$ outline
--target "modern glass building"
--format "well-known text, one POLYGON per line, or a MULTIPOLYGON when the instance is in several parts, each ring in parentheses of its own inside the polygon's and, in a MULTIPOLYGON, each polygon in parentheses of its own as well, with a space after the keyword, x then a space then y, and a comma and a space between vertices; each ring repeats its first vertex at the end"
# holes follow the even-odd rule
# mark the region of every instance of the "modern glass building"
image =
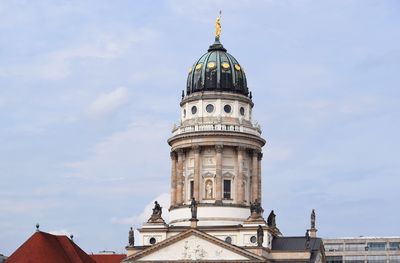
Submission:
POLYGON ((359 237, 337 238, 329 238, 323 240, 325 248, 325 251, 328 263, 400 263, 400 236, 396 237, 359 237))

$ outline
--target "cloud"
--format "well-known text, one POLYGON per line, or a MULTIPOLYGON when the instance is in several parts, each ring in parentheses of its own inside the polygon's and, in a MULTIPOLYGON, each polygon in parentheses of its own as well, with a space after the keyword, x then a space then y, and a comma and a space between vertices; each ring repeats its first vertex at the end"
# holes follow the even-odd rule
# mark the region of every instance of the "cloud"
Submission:
POLYGON ((165 221, 165 222, 169 222, 169 214, 168 209, 170 205, 170 194, 166 193, 162 193, 155 198, 144 207, 143 211, 138 214, 128 217, 120 218, 114 217, 111 219, 112 223, 119 224, 128 225, 132 225, 136 227, 134 228, 138 228, 141 227, 143 223, 147 222, 147 221, 150 217, 152 213, 152 209, 154 208, 154 202, 156 201, 160 204, 163 209, 162 210, 162 216, 165 221))
POLYGON ((264 152, 265 158, 270 162, 279 162, 292 160, 294 156, 293 149, 287 145, 282 144, 280 145, 267 145, 268 150, 267 148, 264 152))
POLYGON ((128 178, 141 178, 134 183, 142 183, 146 181, 163 178, 155 174, 164 173, 164 168, 169 169, 169 162, 168 147, 165 142, 170 130, 170 123, 159 119, 149 119, 140 120, 139 118, 133 123, 123 130, 115 132, 100 142, 92 146, 91 152, 87 158, 77 161, 64 164, 71 170, 66 177, 85 179, 98 182, 110 183, 110 180, 118 182, 128 178), (156 159, 157 165, 153 166, 156 159))
POLYGON ((58 229, 60 230, 55 230, 49 231, 50 234, 57 235, 64 235, 68 237, 71 237, 69 236, 74 235, 74 237, 77 237, 77 235, 66 229, 58 229))
POLYGON ((108 93, 104 93, 98 96, 89 106, 87 110, 87 114, 91 117, 95 118, 99 118, 109 114, 115 111, 120 107, 127 102, 128 98, 128 89, 125 87, 120 87, 108 93))
POLYGON ((58 205, 56 201, 51 200, 35 199, 28 200, 26 199, 22 200, 18 200, 0 199, 0 206, 2 210, 2 213, 16 214, 20 214, 33 213, 39 211, 43 211, 56 208, 59 207, 59 203, 58 205))
POLYGON ((48 52, 38 53, 28 59, 23 57, 17 61, 23 61, 23 63, 0 65, 0 76, 5 77, 5 76, 12 77, 18 76, 40 78, 50 80, 59 80, 67 78, 73 73, 74 65, 77 61, 91 59, 110 60, 122 57, 129 50, 140 43, 151 42, 158 36, 155 31, 145 28, 118 28, 112 32, 92 30, 84 33, 87 37, 84 39, 75 40, 74 44, 48 52))

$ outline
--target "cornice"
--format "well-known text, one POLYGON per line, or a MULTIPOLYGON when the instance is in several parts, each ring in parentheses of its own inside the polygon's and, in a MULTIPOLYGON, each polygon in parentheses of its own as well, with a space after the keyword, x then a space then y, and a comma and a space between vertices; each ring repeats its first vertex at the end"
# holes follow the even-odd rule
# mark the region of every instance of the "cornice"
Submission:
POLYGON ((210 92, 204 91, 206 92, 197 93, 193 93, 195 94, 186 97, 180 102, 180 106, 182 106, 187 103, 189 102, 207 99, 214 99, 233 100, 238 100, 242 102, 250 104, 253 108, 254 104, 251 99, 243 95, 239 94, 232 93, 226 92, 210 92))
POLYGON ((171 146, 174 141, 188 138, 199 137, 217 137, 221 136, 226 137, 236 137, 248 139, 261 143, 261 147, 265 145, 266 144, 266 140, 258 136, 250 134, 245 134, 240 132, 224 131, 213 132, 207 131, 198 131, 194 132, 189 132, 182 134, 177 135, 172 137, 167 140, 168 144, 171 146))

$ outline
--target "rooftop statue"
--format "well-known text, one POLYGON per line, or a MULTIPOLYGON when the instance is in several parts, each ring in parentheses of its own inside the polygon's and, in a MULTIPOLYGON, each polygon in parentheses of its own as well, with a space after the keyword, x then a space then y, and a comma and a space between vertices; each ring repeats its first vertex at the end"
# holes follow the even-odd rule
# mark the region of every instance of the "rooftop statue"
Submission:
POLYGON ((261 216, 264 211, 264 210, 261 205, 261 204, 257 198, 254 203, 250 202, 250 211, 252 214, 255 213, 261 216))
POLYGON ((154 203, 155 205, 153 209, 152 209, 153 211, 151 216, 149 220, 147 221, 150 223, 165 223, 161 216, 162 214, 162 208, 156 200, 154 203))
POLYGON ((221 25, 220 21, 221 17, 221 11, 220 11, 215 23, 215 38, 218 39, 220 38, 221 30, 221 25))
POLYGON ((275 228, 276 226, 276 216, 273 209, 272 211, 271 209, 271 211, 268 217, 267 221, 267 225, 270 227, 275 228))
POLYGON ((316 217, 315 211, 316 210, 312 209, 311 218, 311 229, 315 229, 316 217))
POLYGON ((129 239, 128 237, 129 246, 132 247, 134 246, 134 232, 132 227, 131 226, 129 233, 129 239))
POLYGON ((194 197, 192 197, 191 204, 190 203, 191 214, 191 218, 193 219, 197 219, 197 203, 194 197))
POLYGON ((153 215, 155 215, 161 217, 162 212, 162 208, 156 200, 154 203, 155 205, 153 209, 153 215))
POLYGON ((262 245, 264 241, 264 231, 261 225, 259 225, 257 231, 257 245, 260 247, 262 247, 262 245))

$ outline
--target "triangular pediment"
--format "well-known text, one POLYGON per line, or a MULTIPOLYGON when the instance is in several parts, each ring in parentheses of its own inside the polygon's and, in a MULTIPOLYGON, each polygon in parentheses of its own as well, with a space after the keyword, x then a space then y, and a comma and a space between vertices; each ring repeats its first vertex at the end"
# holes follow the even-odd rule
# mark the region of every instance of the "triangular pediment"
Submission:
POLYGON ((232 245, 199 230, 192 229, 169 238, 138 253, 127 258, 124 262, 144 262, 187 261, 205 262, 210 261, 216 261, 221 262, 225 261, 230 262, 234 261, 241 262, 251 261, 252 262, 263 261, 263 258, 246 250, 236 246, 232 245))

